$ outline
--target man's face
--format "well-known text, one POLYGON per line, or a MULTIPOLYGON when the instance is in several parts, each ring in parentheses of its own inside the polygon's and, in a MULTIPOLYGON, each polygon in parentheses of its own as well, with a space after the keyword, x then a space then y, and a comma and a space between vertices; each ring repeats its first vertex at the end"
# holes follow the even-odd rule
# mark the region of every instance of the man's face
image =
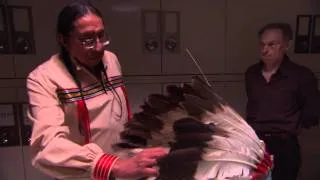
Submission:
POLYGON ((92 67, 98 64, 101 60, 103 56, 104 52, 104 47, 103 42, 104 44, 105 38, 104 25, 101 18, 93 14, 90 13, 80 18, 74 22, 74 29, 71 34, 67 44, 67 48, 69 51, 72 57, 76 58, 79 62, 88 67, 92 67))
POLYGON ((289 46, 289 41, 286 41, 281 30, 279 29, 269 29, 262 33, 260 37, 260 50, 261 60, 266 64, 275 64, 280 62, 283 58, 289 46))

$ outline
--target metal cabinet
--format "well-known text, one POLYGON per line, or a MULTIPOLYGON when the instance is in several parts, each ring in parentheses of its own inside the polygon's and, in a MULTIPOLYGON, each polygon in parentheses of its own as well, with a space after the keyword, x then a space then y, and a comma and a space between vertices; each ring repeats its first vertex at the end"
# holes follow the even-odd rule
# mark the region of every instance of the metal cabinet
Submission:
POLYGON ((0 179, 5 180, 20 179, 24 179, 24 168, 23 151, 21 146, 19 126, 18 123, 18 118, 16 115, 18 111, 18 105, 11 103, 2 103, 0 106, 0 160, 1 158, 0 165, 0 179))
POLYGON ((104 16, 106 27, 111 38, 111 43, 109 48, 118 54, 120 61, 125 75, 170 75, 193 74, 198 73, 197 69, 186 55, 185 49, 188 48, 196 55, 199 60, 201 65, 206 73, 220 73, 224 71, 224 66, 225 46, 224 42, 225 32, 225 2, 221 0, 210 1, 210 0, 195 1, 191 0, 156 0, 152 1, 148 0, 125 0, 123 1, 112 0, 108 1, 93 1, 101 9, 104 16))

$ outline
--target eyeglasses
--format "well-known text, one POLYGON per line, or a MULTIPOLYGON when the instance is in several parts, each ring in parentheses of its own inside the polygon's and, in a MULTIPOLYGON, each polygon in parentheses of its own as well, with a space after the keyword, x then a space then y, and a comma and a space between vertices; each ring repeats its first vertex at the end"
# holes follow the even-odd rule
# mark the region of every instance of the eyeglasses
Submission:
POLYGON ((260 48, 264 48, 265 47, 269 48, 274 49, 280 46, 282 44, 279 42, 269 42, 271 43, 263 44, 265 43, 260 43, 260 48))
POLYGON ((100 43, 104 46, 106 46, 110 44, 110 39, 109 35, 105 33, 100 33, 102 34, 86 35, 77 39, 81 42, 81 44, 87 49, 92 49, 97 46, 97 41, 99 41, 99 43, 100 43))

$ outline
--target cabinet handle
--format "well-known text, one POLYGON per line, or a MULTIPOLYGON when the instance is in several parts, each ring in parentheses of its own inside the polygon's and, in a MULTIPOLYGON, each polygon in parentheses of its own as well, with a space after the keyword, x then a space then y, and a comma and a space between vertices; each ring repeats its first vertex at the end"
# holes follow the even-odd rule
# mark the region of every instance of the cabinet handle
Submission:
POLYGON ((7 132, 1 132, 0 135, 0 143, 1 145, 5 145, 8 144, 8 140, 9 142, 8 137, 9 136, 7 132))
POLYGON ((148 40, 145 42, 145 47, 148 52, 152 52, 155 51, 158 47, 158 42, 156 40, 152 39, 148 40))
POLYGON ((177 45, 177 41, 173 38, 168 38, 165 42, 165 46, 168 51, 172 52, 176 49, 177 45))
POLYGON ((16 41, 16 52, 23 54, 28 52, 30 49, 30 44, 27 39, 23 38, 24 37, 19 37, 16 41))

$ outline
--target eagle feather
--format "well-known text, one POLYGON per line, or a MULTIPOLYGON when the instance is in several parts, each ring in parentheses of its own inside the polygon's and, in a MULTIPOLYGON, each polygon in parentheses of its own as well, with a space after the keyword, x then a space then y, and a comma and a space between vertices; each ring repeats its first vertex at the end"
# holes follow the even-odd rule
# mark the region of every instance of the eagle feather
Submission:
POLYGON ((145 102, 141 107, 142 111, 135 113, 133 117, 126 125, 124 130, 121 134, 121 142, 114 146, 123 150, 129 150, 138 148, 155 147, 159 146, 170 148, 169 155, 159 161, 160 171, 160 175, 155 179, 162 180, 191 180, 245 178, 249 179, 253 172, 259 172, 265 175, 272 166, 271 157, 267 154, 264 142, 259 139, 255 132, 240 115, 209 86, 200 77, 196 76, 192 78, 191 84, 184 83, 181 87, 173 85, 167 86, 167 91, 166 95, 158 94, 152 94, 148 96, 145 102))

